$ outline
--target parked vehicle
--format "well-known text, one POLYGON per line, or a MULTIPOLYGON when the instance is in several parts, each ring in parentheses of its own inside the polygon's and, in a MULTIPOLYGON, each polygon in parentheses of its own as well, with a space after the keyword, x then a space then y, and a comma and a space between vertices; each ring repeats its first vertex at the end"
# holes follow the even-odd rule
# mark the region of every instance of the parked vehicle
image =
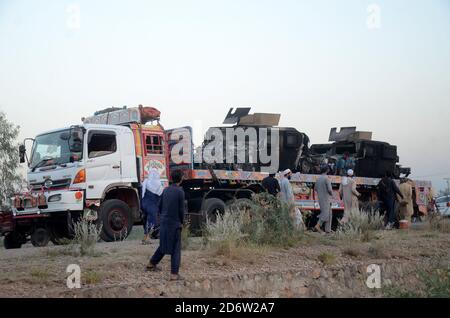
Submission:
MULTIPOLYGON (((4 243, 6 248, 19 248, 29 240, 35 246, 44 246, 51 242, 58 245, 62 238, 72 238, 74 223, 84 216, 89 215, 102 227, 101 238, 107 242, 124 239, 130 234, 134 225, 142 224, 140 201, 141 185, 150 167, 157 168, 165 185, 169 183, 170 170, 181 169, 185 176, 182 185, 185 191, 187 209, 192 226, 198 228, 207 218, 214 219, 218 213, 224 213, 228 204, 247 205, 253 194, 262 191, 261 183, 268 173, 257 171, 226 170, 214 165, 194 165, 193 155, 192 130, 189 126, 177 129, 165 130, 159 122, 161 113, 154 108, 141 106, 136 108, 114 109, 97 112, 94 116, 84 119, 82 124, 39 134, 33 141, 33 146, 29 157, 24 144, 20 146, 21 163, 28 161, 28 191, 16 194, 12 199, 11 211, 0 215, 0 234, 5 236, 4 243)), ((319 207, 314 188, 318 175, 297 173, 292 176, 296 204, 303 210, 319 211, 319 207)), ((380 179, 359 177, 356 181, 358 185, 358 191, 362 193, 362 206, 367 209, 377 207, 376 187, 380 179)), ((427 196, 431 189, 431 182, 415 181, 416 203, 423 214, 427 213, 427 196)), ((337 215, 343 211, 343 204, 339 197, 338 190, 342 178, 338 176, 331 176, 334 192, 332 206, 337 215)), ((288 161, 297 158, 302 145, 306 145, 306 139, 294 138, 296 147, 288 161)), ((295 130, 286 130, 286 136, 303 136, 295 130)), ((287 140, 285 144, 288 149, 292 141, 287 140)))
POLYGON ((441 214, 442 215, 450 217, 450 196, 442 196, 440 197, 439 197, 435 200, 436 204, 437 212, 441 214))

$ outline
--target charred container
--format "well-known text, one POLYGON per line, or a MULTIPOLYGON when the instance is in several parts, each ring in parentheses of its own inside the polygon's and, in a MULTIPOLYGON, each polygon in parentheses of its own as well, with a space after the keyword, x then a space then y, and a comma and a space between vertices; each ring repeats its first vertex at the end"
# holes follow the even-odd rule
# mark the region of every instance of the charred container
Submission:
MULTIPOLYGON (((223 153, 223 161, 213 163, 204 160, 201 166, 216 169, 232 170, 255 171, 269 171, 274 173, 286 169, 296 170, 302 156, 308 151, 309 143, 309 137, 305 134, 292 127, 277 127, 280 116, 279 114, 267 114, 259 113, 248 115, 250 108, 238 108, 233 114, 231 109, 223 124, 234 124, 236 125, 225 127, 213 127, 208 130, 220 131, 223 144, 222 155, 223 153), (261 154, 267 155, 271 159, 268 163, 266 158, 262 158, 261 154), (272 165, 278 161, 278 165, 272 165), (245 153, 245 159, 242 157, 245 153)), ((204 155, 213 142, 218 142, 214 138, 203 141, 202 150, 204 155)), ((212 136, 210 132, 206 135, 212 136)))
MULTIPOLYGON (((336 140, 330 144, 316 144, 311 146, 308 157, 303 157, 301 162, 302 170, 306 170, 310 168, 306 162, 313 162, 317 165, 319 163, 336 161, 345 154, 347 154, 354 159, 355 163, 354 171, 356 176, 364 177, 381 178, 387 173, 398 179, 402 174, 407 176, 411 173, 410 168, 404 168, 399 165, 399 157, 397 153, 397 146, 385 142, 375 141, 371 140, 372 134, 368 132, 356 132, 356 127, 341 128, 341 134, 336 134, 336 128, 333 128, 330 134, 330 141, 336 140)), ((306 171, 301 172, 308 173, 306 171)))

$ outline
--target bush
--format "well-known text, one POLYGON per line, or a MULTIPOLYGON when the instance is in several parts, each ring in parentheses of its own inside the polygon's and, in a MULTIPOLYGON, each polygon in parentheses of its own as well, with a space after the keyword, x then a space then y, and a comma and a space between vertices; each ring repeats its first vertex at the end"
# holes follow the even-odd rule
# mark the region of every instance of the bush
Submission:
POLYGON ((233 255, 235 250, 246 236, 243 231, 244 219, 244 214, 240 213, 232 213, 229 209, 222 215, 218 214, 214 223, 208 219, 207 220, 205 230, 205 236, 208 246, 214 250, 217 254, 226 256, 231 258, 233 255))
POLYGON ((249 236, 249 240, 253 243, 261 245, 267 244, 266 245, 286 247, 290 247, 297 241, 299 232, 295 227, 292 212, 294 208, 293 205, 286 204, 277 198, 266 193, 253 195, 253 207, 249 210, 244 230, 249 236))
POLYGON ((356 240, 361 240, 366 242, 371 240, 373 231, 379 230, 383 229, 383 217, 377 213, 369 213, 365 212, 355 209, 353 209, 350 213, 348 222, 345 223, 340 226, 337 232, 337 237, 341 239, 356 240))
POLYGON ((207 219, 205 231, 205 239, 207 244, 215 250, 216 254, 225 255, 229 257, 233 257, 240 253, 239 250, 244 250, 248 247, 254 249, 263 246, 290 247, 299 241, 299 231, 295 228, 293 219, 291 213, 292 207, 280 201, 279 199, 265 193, 254 195, 252 203, 246 203, 246 207, 234 205, 228 208, 223 215, 217 215, 215 223, 207 219))
POLYGON ((75 236, 73 242, 79 244, 80 252, 81 256, 88 255, 95 255, 95 247, 96 243, 100 240, 101 227, 97 226, 95 223, 84 218, 82 218, 79 222, 75 223, 74 228, 74 232, 75 236))

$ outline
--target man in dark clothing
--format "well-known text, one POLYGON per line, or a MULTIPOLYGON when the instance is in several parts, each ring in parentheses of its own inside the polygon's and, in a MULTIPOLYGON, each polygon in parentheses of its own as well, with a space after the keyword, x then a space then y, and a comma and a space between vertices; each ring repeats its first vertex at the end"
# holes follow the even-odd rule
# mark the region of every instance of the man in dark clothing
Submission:
POLYGON ((171 255, 171 273, 170 280, 180 280, 179 270, 181 259, 181 233, 184 220, 185 209, 184 207, 185 195, 183 190, 180 186, 183 178, 183 174, 180 170, 176 170, 171 173, 172 184, 162 192, 160 203, 160 246, 150 260, 147 270, 152 271, 161 271, 157 266, 165 255, 171 255))
POLYGON ((396 195, 397 193, 403 200, 403 196, 394 180, 392 180, 390 173, 386 173, 384 177, 381 180, 378 185, 378 199, 383 202, 384 206, 386 210, 386 228, 391 229, 394 225, 396 221, 395 209, 396 195))
POLYGON ((273 174, 269 174, 269 176, 263 179, 262 183, 262 187, 263 187, 265 191, 272 195, 276 197, 280 191, 280 185, 278 181, 275 177, 275 174, 271 173, 273 174))

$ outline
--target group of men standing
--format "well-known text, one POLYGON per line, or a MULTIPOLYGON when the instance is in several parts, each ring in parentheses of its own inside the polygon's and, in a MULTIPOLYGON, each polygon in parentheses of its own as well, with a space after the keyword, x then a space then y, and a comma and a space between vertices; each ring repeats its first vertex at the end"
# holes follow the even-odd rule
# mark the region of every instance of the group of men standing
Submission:
MULTIPOLYGON (((185 195, 181 185, 183 177, 182 171, 176 170, 171 173, 172 184, 164 190, 159 173, 156 169, 150 169, 148 177, 142 185, 142 206, 145 216, 145 235, 143 243, 147 242, 151 231, 157 225, 157 215, 159 215, 160 233, 160 245, 150 260, 147 270, 152 271, 160 271, 158 264, 165 255, 171 255, 171 280, 180 280, 179 271, 181 259, 181 233, 183 225, 185 212, 185 195)), ((399 187, 387 173, 378 185, 378 198, 383 203, 383 207, 386 212, 386 228, 393 228, 396 220, 395 209, 396 200, 399 202, 401 219, 410 220, 413 213, 413 198, 412 181, 408 179, 403 179, 399 187)), ((320 214, 315 229, 320 232, 324 231, 329 234, 332 230, 332 205, 333 191, 331 181, 328 176, 329 168, 328 165, 321 167, 321 175, 316 182, 314 189, 318 196, 320 214)), ((279 196, 281 200, 294 206, 295 202, 294 193, 291 182, 292 171, 288 169, 283 172, 280 181, 275 178, 275 174, 271 174, 263 180, 262 185, 267 192, 274 196, 279 196)), ((344 223, 349 221, 350 214, 353 209, 359 209, 358 202, 361 195, 356 188, 356 182, 353 178, 353 170, 349 169, 340 184, 339 192, 344 203, 344 216, 340 222, 344 223)))
MULTIPOLYGON (((399 216, 400 220, 406 220, 410 222, 413 214, 413 185, 411 180, 405 178, 401 180, 400 186, 397 185, 388 172, 385 177, 381 179, 378 185, 378 200, 381 202, 380 211, 385 213, 385 225, 386 229, 391 229, 398 225, 396 211, 396 207, 397 201, 399 206, 399 216)), ((314 190, 317 194, 320 210, 317 223, 314 229, 319 232, 331 233, 333 216, 332 209, 333 190, 331 181, 328 175, 331 168, 327 165, 321 166, 321 175, 316 182, 314 190)), ((342 177, 339 191, 340 197, 343 201, 344 205, 344 216, 338 223, 345 224, 350 220, 351 213, 354 209, 359 211, 359 200, 362 194, 357 191, 356 179, 354 181, 354 171, 346 168, 345 173, 342 177)), ((289 204, 295 204, 294 193, 290 180, 292 175, 292 171, 288 169, 282 173, 280 181, 275 178, 275 174, 271 174, 263 180, 262 185, 265 190, 272 195, 277 196, 283 201, 289 204)))

